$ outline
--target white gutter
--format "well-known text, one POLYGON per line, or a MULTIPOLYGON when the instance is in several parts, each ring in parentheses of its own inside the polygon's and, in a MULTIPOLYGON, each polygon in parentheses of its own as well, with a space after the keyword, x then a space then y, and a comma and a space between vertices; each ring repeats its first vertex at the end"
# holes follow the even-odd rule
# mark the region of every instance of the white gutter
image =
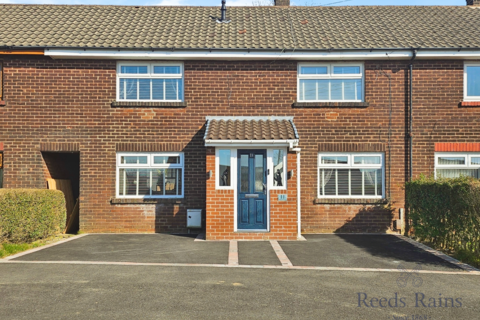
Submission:
POLYGON ((297 138, 293 140, 205 140, 205 146, 224 146, 226 145, 234 147, 241 146, 266 146, 270 145, 283 146, 287 146, 291 148, 297 146, 299 141, 297 138))
MULTIPOLYGON (((46 48, 45 55, 57 59, 103 59, 126 60, 269 60, 273 59, 294 60, 383 60, 387 59, 398 60, 409 60, 413 58, 413 54, 412 50, 361 50, 355 51, 351 50, 347 51, 299 51, 291 52, 275 51, 221 50, 153 50, 149 51, 143 50, 116 50, 94 49, 52 49, 46 48)), ((464 60, 473 59, 480 59, 480 50, 423 50, 419 49, 417 55, 417 59, 460 59, 464 60)))
POLYGON ((297 153, 297 239, 300 240, 302 239, 301 230, 301 188, 300 171, 301 167, 300 160, 301 160, 300 153, 301 149, 299 148, 292 148, 291 151, 293 151, 297 153))

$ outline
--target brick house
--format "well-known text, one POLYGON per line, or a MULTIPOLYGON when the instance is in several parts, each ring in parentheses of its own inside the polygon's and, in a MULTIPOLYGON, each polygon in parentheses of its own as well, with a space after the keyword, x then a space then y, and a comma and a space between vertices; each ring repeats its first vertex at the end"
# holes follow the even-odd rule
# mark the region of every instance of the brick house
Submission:
POLYGON ((287 0, 270 7, 226 7, 226 13, 219 7, 149 7, 25 5, 0 5, 0 67, 2 82, 0 93, 0 187, 13 188, 46 188, 46 178, 71 180, 73 197, 80 199, 80 230, 87 232, 187 232, 187 218, 202 210, 201 226, 208 239, 297 239, 300 233, 335 232, 398 232, 405 205, 404 182, 421 174, 480 176, 480 36, 480 1, 474 0, 461 7, 292 7, 287 0))

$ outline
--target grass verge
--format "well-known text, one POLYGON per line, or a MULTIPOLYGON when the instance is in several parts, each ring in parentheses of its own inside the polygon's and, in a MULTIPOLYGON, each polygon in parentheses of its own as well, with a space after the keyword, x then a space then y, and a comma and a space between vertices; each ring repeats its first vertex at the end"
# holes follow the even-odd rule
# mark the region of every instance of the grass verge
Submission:
POLYGON ((68 234, 61 234, 59 235, 53 236, 46 239, 39 240, 31 243, 22 243, 18 244, 8 243, 4 243, 0 244, 0 258, 4 258, 8 256, 16 254, 24 251, 42 246, 63 240, 75 236, 68 234))
POLYGON ((434 245, 435 244, 425 241, 423 241, 417 238, 413 237, 412 239, 429 247, 441 252, 454 258, 473 267, 480 269, 480 257, 479 255, 469 251, 465 250, 454 251, 453 249, 449 250, 444 249, 434 245))
POLYGON ((480 257, 471 252, 465 250, 461 250, 453 254, 454 258, 465 263, 470 265, 476 268, 480 268, 480 257))

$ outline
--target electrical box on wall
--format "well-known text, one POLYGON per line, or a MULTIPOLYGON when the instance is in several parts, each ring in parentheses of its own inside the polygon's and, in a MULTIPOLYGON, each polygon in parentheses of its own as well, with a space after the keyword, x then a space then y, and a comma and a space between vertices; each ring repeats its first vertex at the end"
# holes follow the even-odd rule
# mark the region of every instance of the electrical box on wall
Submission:
POLYGON ((187 228, 201 228, 202 226, 201 220, 202 214, 202 209, 188 209, 187 212, 187 228))

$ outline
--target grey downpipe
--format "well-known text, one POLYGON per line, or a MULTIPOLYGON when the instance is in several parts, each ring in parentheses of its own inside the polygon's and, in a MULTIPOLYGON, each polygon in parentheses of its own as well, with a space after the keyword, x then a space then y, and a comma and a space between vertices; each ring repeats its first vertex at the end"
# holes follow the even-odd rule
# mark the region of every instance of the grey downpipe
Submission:
POLYGON ((410 106, 409 107, 409 170, 410 182, 413 178, 413 62, 415 59, 417 54, 417 50, 413 50, 413 57, 410 63, 409 68, 409 89, 410 93, 409 102, 410 106))

